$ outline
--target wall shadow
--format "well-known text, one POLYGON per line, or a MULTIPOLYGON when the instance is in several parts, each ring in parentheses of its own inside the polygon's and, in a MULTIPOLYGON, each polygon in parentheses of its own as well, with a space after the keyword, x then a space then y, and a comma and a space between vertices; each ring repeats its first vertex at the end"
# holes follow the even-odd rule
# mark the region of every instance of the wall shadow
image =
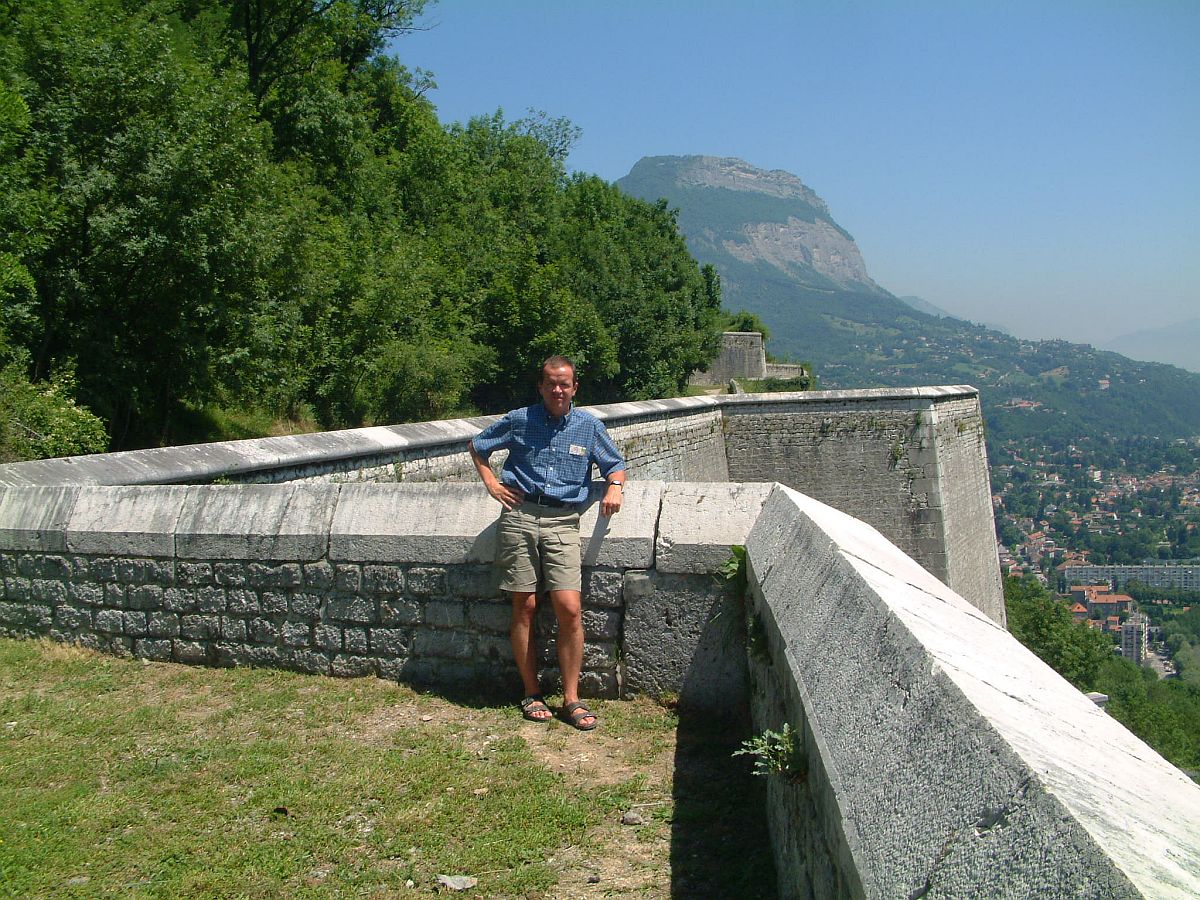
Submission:
POLYGON ((727 715, 714 715, 710 710, 680 708, 676 744, 673 791, 674 807, 670 847, 671 896, 682 898, 737 898, 741 900, 777 897, 777 881, 767 822, 765 779, 753 775, 750 757, 732 755, 752 732, 748 709, 732 711, 727 715))

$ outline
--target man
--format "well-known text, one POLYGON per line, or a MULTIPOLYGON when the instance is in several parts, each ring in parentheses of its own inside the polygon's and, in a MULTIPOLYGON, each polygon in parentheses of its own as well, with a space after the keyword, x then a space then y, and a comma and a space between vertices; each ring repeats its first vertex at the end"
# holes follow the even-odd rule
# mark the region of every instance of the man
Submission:
POLYGON ((519 705, 526 720, 547 721, 553 716, 539 690, 535 647, 532 632, 540 574, 558 621, 557 649, 562 682, 564 719, 580 730, 593 730, 598 720, 579 700, 578 689, 584 641, 581 617, 580 506, 587 499, 592 463, 596 464, 607 483, 599 511, 606 517, 620 511, 627 466, 602 423, 589 413, 572 408, 578 384, 573 362, 562 356, 552 356, 544 362, 537 385, 542 402, 510 412, 470 441, 467 448, 489 494, 503 506, 498 529, 497 560, 502 572, 500 587, 512 596, 510 639, 526 695, 519 705), (499 448, 510 452, 498 479, 486 460, 499 448))

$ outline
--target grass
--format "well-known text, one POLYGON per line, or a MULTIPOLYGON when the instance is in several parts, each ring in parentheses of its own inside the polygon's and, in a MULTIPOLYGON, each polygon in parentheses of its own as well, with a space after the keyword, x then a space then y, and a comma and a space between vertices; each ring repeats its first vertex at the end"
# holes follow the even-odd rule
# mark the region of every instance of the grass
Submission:
POLYGON ((709 836, 702 790, 687 798, 677 797, 676 714, 649 701, 597 703, 603 728, 586 736, 557 721, 548 726, 522 722, 512 705, 448 698, 373 679, 337 680, 264 670, 215 670, 112 658, 48 642, 0 639, 0 896, 404 896, 436 889, 437 874, 467 874, 480 879, 473 897, 560 896, 595 881, 593 896, 669 896, 681 877, 681 847, 704 853, 705 865, 736 883, 763 883, 763 897, 774 893, 770 859, 760 830, 754 854, 724 832, 744 838, 761 825, 761 807, 746 804, 755 787, 744 766, 731 763, 720 742, 694 741, 689 754, 721 746, 701 760, 723 781, 709 816, 721 826, 709 836), (626 809, 648 809, 647 824, 631 830, 619 821, 626 809))

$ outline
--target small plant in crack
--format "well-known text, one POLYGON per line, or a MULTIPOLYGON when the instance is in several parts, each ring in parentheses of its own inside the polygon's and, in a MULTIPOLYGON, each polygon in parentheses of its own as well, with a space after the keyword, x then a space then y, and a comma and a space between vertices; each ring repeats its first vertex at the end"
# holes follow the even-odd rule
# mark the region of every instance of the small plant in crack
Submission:
POLYGON ((740 749, 734 752, 732 756, 747 755, 754 756, 753 774, 765 776, 775 774, 781 776, 791 783, 801 783, 807 779, 807 765, 797 746, 796 734, 787 722, 779 732, 767 730, 744 741, 740 749))
POLYGON ((747 561, 746 548, 741 545, 734 545, 730 547, 731 555, 717 570, 716 575, 719 580, 723 580, 738 597, 744 597, 747 586, 747 561))

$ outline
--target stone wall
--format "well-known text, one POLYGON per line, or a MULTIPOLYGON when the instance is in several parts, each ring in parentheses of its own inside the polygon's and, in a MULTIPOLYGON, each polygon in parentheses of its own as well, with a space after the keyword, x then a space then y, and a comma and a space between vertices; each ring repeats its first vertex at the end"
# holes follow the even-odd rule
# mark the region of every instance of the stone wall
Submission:
POLYGON ((1072 687, 1000 627, 926 572, 872 528, 808 497, 778 486, 767 501, 746 543, 750 569, 749 656, 756 730, 781 732, 785 724, 797 734, 796 753, 768 783, 768 814, 783 897, 1180 897, 1200 895, 1200 788, 1072 687))
MULTIPOLYGON (((799 751, 768 783, 769 815, 782 897, 1193 896, 1200 892, 1200 789, 1024 649, 997 624, 933 577, 868 525, 781 485, 642 482, 630 482, 625 510, 610 520, 598 516, 594 501, 583 517, 585 671, 582 687, 589 696, 678 693, 681 703, 719 716, 751 706, 759 731, 789 725, 800 736, 799 751), (734 543, 747 547, 747 598, 714 576, 734 543)), ((0 492, 0 631, 16 635, 45 635, 124 655, 210 665, 261 665, 339 676, 374 675, 439 686, 471 682, 520 690, 507 642, 508 604, 500 598, 491 565, 497 506, 477 484, 292 485, 20 487, 0 492)), ((546 688, 554 684, 552 621, 540 621, 546 688)))
MULTIPOLYGON (((999 622, 1004 618, 977 391, 967 386, 945 387, 691 397, 626 403, 590 408, 606 424, 630 461, 633 480, 783 482, 868 521, 999 622)), ((287 437, 111 454, 0 466, 0 484, 139 484, 306 481, 316 483, 477 481, 465 449, 466 441, 495 417, 483 417, 287 437)))
POLYGON ((696 385, 725 385, 732 379, 763 379, 766 374, 766 359, 762 334, 758 332, 725 332, 722 336, 722 343, 717 357, 712 362, 707 371, 695 373, 689 382, 696 385))
POLYGON ((978 399, 953 388, 813 392, 775 395, 741 395, 725 398, 725 437, 730 479, 735 482, 778 481, 870 523, 933 573, 1002 624, 1005 620, 978 399))
MULTIPOLYGON (((0 497, 0 634, 42 635, 126 656, 217 666, 268 666, 336 676, 371 675, 421 684, 519 685, 508 639, 510 604, 498 589, 494 565, 494 529, 499 507, 478 485, 287 485, 9 488, 0 497)), ((729 554, 729 546, 705 543, 695 529, 695 513, 715 516, 722 524, 721 539, 743 542, 768 486, 674 485, 645 481, 629 484, 625 510, 605 520, 592 502, 583 518, 585 654, 581 690, 586 696, 679 693, 684 702, 725 711, 745 698, 745 668, 728 627, 741 621, 737 614, 715 615, 736 601, 712 574, 729 554)), ((544 603, 538 621, 547 687, 557 680, 552 613, 544 603)))

